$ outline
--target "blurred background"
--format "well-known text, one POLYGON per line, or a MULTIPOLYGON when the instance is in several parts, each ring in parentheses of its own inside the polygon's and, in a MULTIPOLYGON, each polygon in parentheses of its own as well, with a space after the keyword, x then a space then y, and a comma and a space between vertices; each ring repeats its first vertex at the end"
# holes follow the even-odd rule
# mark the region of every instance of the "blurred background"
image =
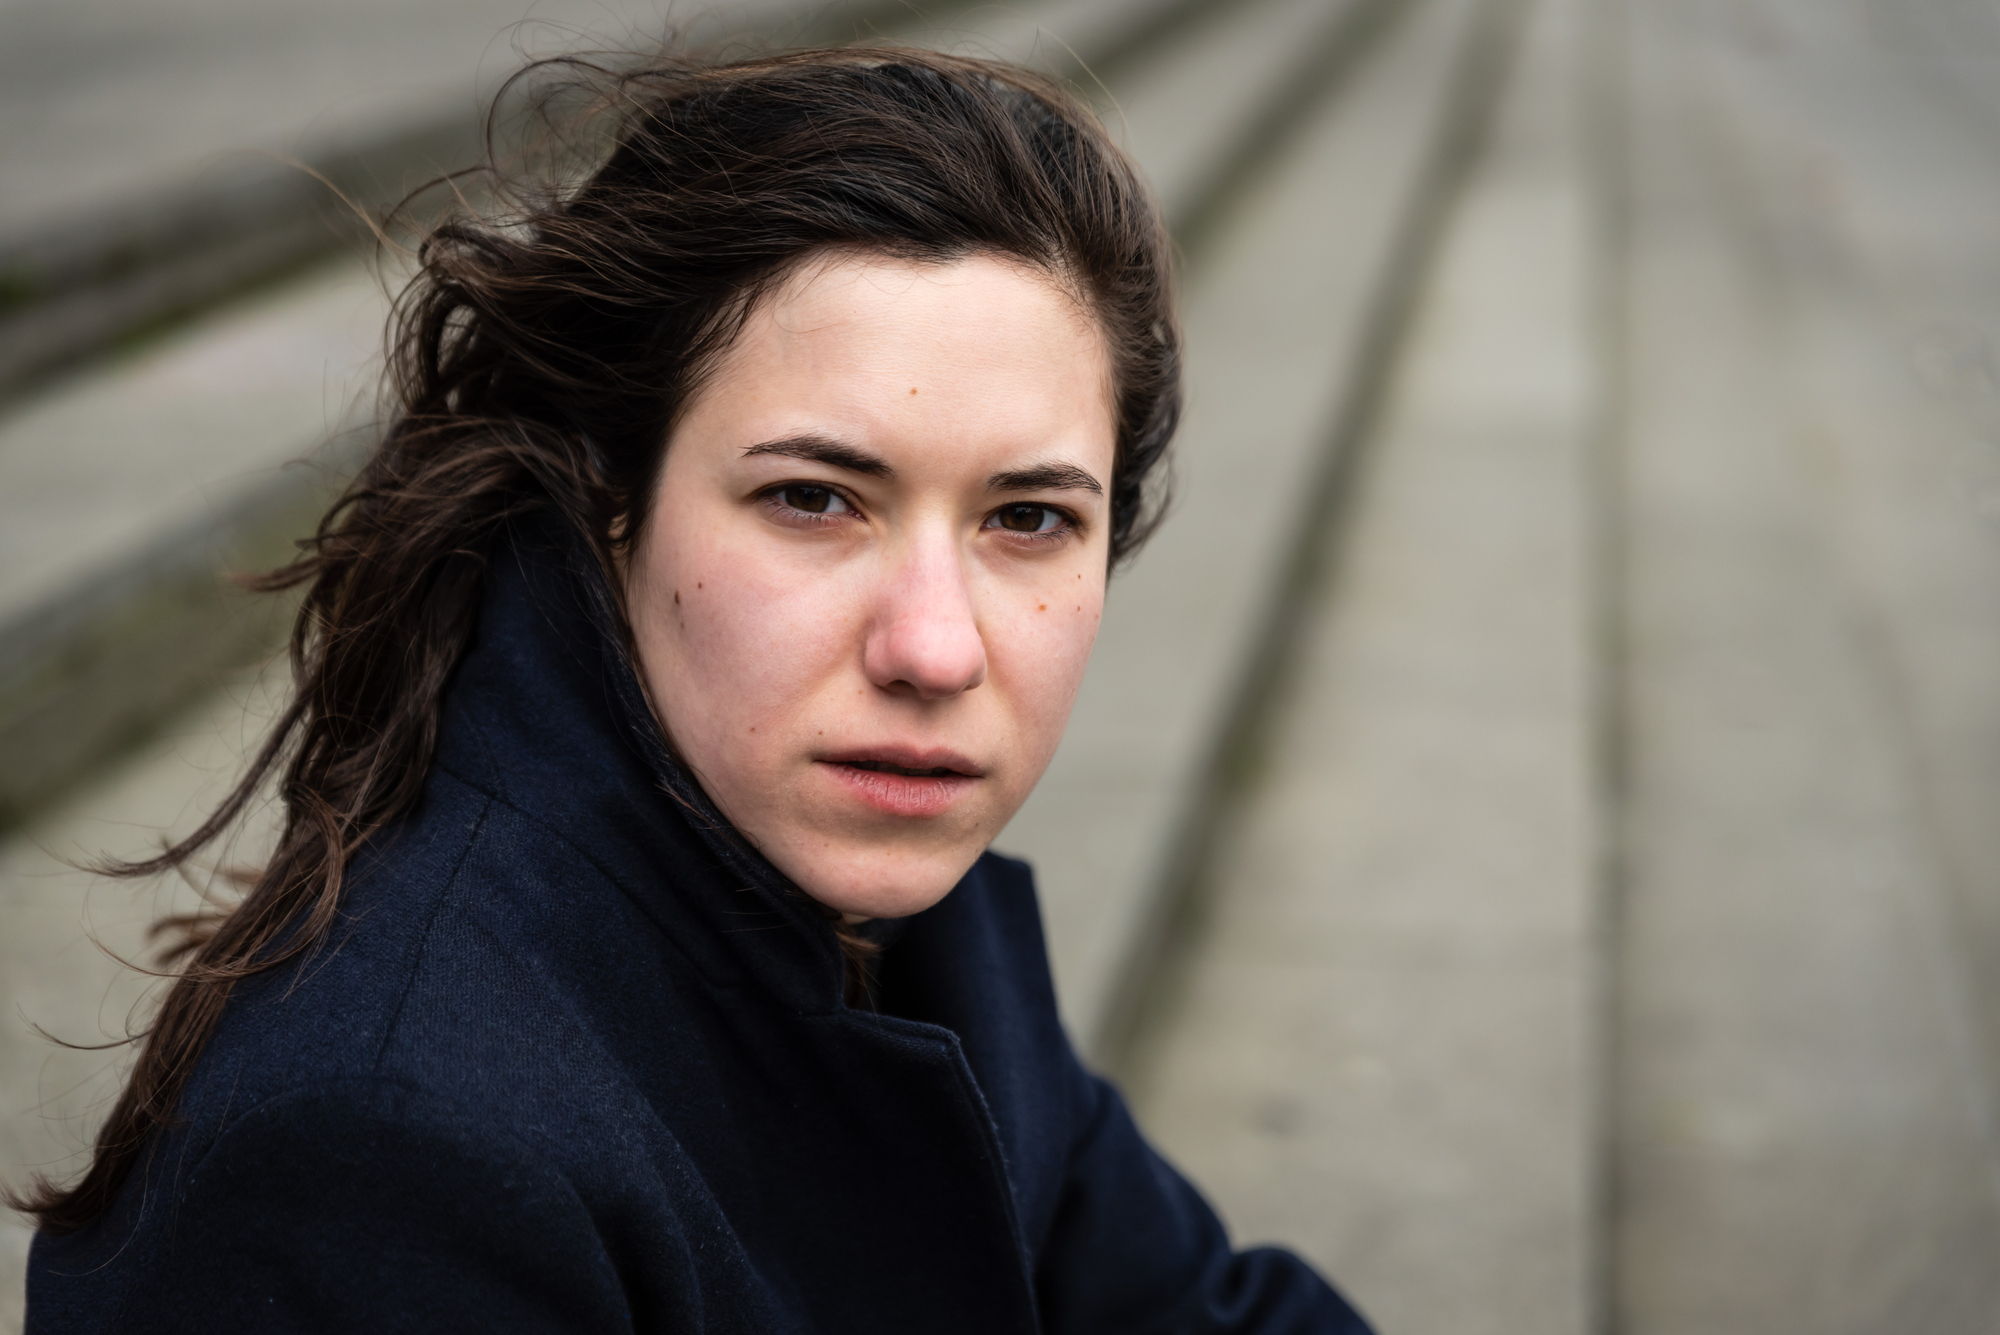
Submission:
MULTIPOLYGON (((232 591, 222 574, 279 561, 370 439, 384 310, 401 272, 351 218, 475 157, 484 100, 528 56, 655 42, 671 22, 698 46, 900 40, 1036 63, 1092 97, 1155 183, 1181 246, 1191 385, 1175 515, 1114 591, 1077 718, 1048 778, 999 843, 1037 862, 1065 1017, 1082 1048, 1125 1085, 1150 1133, 1212 1194, 1241 1242, 1283 1241, 1317 1260, 1388 1333, 1993 1332, 2000 1324, 2000 517, 2000 4, 1990 0, 719 0, 0 0, 0 1174, 71 1171, 117 1087, 120 1049, 81 1051, 144 1026, 146 925, 195 891, 92 878, 77 863, 144 853, 197 823, 283 698, 283 609, 232 591)), ((19 1330, 27 1227, 0 1223, 0 1330, 19 1330)), ((268 811, 237 842, 254 858, 268 811)))

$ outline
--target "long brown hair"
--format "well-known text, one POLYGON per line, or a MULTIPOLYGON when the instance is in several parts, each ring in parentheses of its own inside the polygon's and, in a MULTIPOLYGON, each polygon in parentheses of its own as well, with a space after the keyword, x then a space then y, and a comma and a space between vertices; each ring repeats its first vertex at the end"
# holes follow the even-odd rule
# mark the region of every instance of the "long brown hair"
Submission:
POLYGON ((1161 462, 1179 415, 1179 344, 1172 303, 1170 249, 1155 207, 1129 162, 1086 108, 1057 85, 1013 66, 899 49, 842 49, 715 63, 670 56, 617 65, 571 59, 533 65, 510 87, 540 109, 532 174, 485 168, 476 180, 498 207, 455 210, 417 248, 418 271, 393 310, 387 429, 371 457, 290 565, 249 582, 257 590, 304 589, 289 645, 297 692, 232 793, 197 831, 156 858, 112 869, 133 876, 186 867, 275 779, 285 818, 274 853, 232 909, 176 923, 178 965, 84 1175, 69 1187, 42 1180, 9 1199, 51 1233, 78 1230, 107 1210, 154 1131, 167 1124, 237 982, 321 949, 337 917, 345 869, 363 842, 413 809, 428 778, 444 693, 472 634, 488 556, 499 534, 523 513, 553 507, 587 537, 607 575, 645 520, 670 426, 758 298, 815 254, 849 247, 938 262, 986 251, 1031 262, 1074 289, 1097 314, 1112 354, 1119 429, 1110 499, 1112 560, 1134 552, 1161 513, 1161 462))

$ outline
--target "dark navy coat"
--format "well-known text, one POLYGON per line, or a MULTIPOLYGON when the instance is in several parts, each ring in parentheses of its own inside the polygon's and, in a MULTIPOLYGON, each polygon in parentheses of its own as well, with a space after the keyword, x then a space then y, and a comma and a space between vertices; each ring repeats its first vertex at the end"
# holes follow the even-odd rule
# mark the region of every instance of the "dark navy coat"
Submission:
POLYGON ((113 1331, 878 1332, 1351 1332, 1365 1328, 1307 1265, 1279 1249, 1233 1253, 1211 1208, 1144 1143, 1116 1092, 1083 1070, 1059 1025, 1031 875, 1023 864, 988 854, 937 907, 908 919, 883 959, 877 1011, 842 1004, 842 958, 824 915, 742 842, 667 756, 606 613, 601 582, 547 536, 516 541, 496 559, 474 648, 450 688, 437 760, 419 810, 357 858, 336 948, 240 987, 184 1098, 179 1123, 155 1142, 111 1213, 80 1234, 37 1237, 30 1259, 28 1330, 46 1335, 113 1331))

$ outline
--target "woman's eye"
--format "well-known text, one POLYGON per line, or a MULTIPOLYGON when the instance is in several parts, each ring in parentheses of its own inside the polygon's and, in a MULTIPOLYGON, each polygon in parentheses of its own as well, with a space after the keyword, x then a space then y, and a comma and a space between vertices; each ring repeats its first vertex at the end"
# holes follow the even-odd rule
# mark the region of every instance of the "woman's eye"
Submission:
POLYGON ((819 515, 836 514, 849 512, 851 508, 838 493, 829 488, 802 484, 790 484, 779 489, 774 495, 779 502, 788 508, 808 514, 819 515))
POLYGON ((989 522, 995 526, 1013 532, 1028 534, 1046 533, 1063 527, 1068 519, 1063 513, 1048 506, 1035 504, 1016 504, 1006 506, 995 512, 989 522))

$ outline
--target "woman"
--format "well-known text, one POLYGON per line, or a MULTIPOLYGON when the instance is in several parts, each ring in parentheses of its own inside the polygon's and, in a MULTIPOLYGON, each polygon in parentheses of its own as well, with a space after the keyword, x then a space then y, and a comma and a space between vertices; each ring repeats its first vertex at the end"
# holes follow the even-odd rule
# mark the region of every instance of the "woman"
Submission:
POLYGON ((1303 1262, 1275 1249, 1233 1254, 1212 1211, 1140 1138, 1116 1093, 1081 1069, 1058 1023, 1029 871, 985 850, 1048 764, 1081 679, 1112 566, 1144 540, 1179 397, 1167 240, 1134 172, 1087 113, 1055 88, 1011 68, 907 52, 854 50, 700 67, 664 61, 612 76, 612 151, 586 183, 523 202, 520 217, 439 227, 400 311, 393 426, 303 559, 266 583, 308 586, 293 640, 299 694, 230 804, 154 867, 186 863, 277 773, 288 819, 275 855, 240 906, 199 928, 84 1179, 35 1192, 30 1330, 1356 1331, 1360 1320, 1303 1262))

